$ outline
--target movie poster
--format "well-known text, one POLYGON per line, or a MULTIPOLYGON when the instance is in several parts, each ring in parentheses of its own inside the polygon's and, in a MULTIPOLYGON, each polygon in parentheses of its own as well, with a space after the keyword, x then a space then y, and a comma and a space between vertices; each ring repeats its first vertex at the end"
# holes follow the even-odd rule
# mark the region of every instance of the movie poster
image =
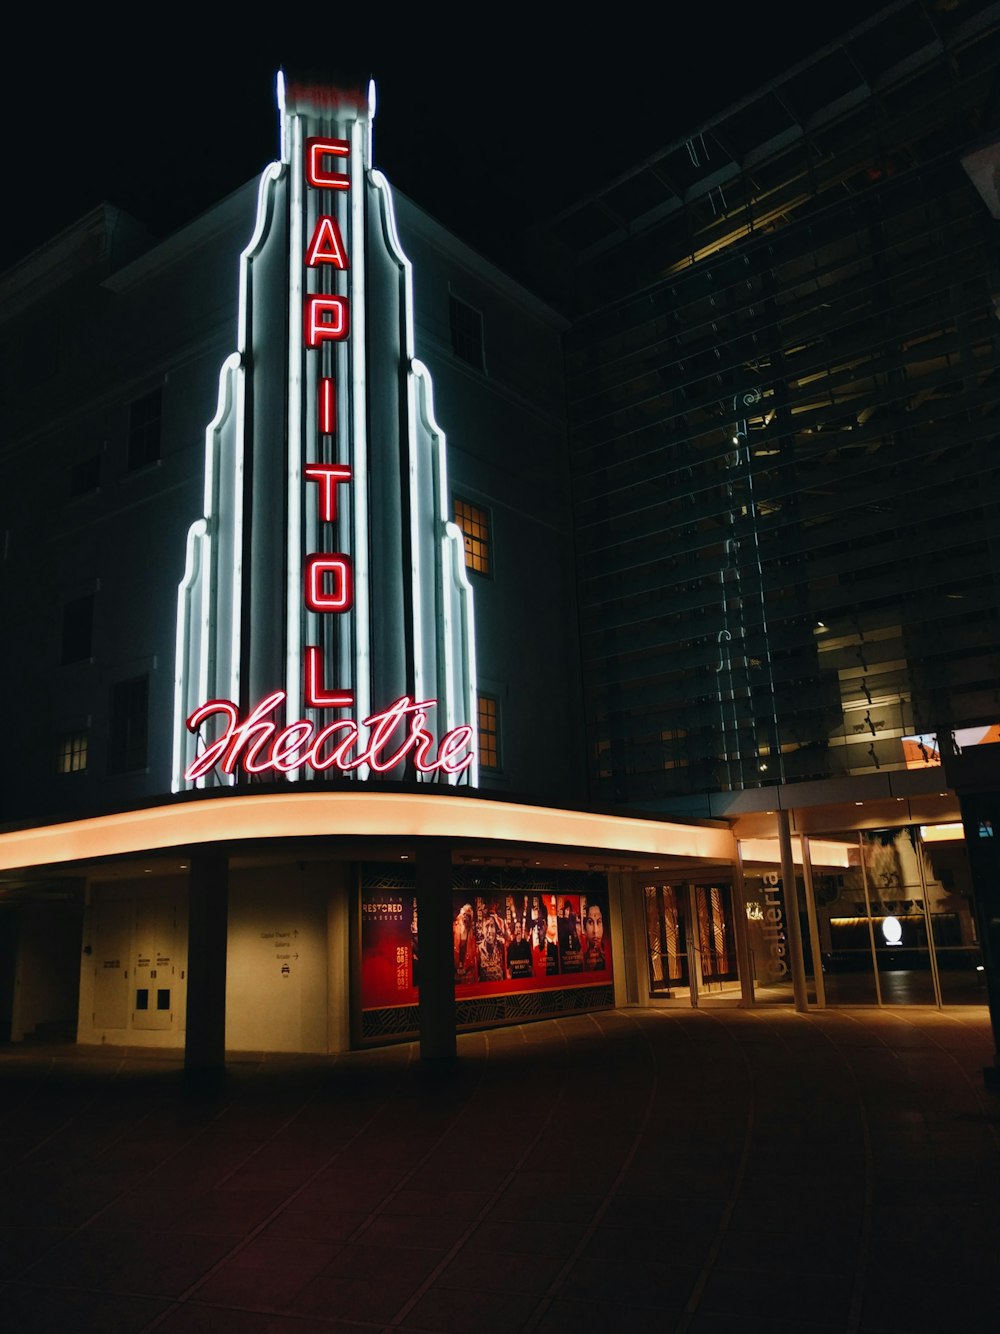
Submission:
POLYGON ((362 893, 361 949, 362 957, 362 992, 364 1009, 416 1004, 418 997, 419 961, 416 902, 413 892, 405 892, 365 889, 362 893))
MULTIPOLYGON (((589 893, 535 888, 527 890, 454 890, 452 927, 455 992, 457 998, 557 988, 611 981, 611 951, 605 895, 591 888, 589 893)), ((362 1007, 368 1009, 417 1004, 419 982, 418 912, 413 892, 362 890, 362 1007)))
POLYGON ((516 990, 591 982, 595 972, 610 980, 610 941, 607 931, 606 907, 599 895, 537 889, 529 891, 500 891, 486 896, 457 890, 454 895, 453 943, 456 994, 506 993, 516 990))

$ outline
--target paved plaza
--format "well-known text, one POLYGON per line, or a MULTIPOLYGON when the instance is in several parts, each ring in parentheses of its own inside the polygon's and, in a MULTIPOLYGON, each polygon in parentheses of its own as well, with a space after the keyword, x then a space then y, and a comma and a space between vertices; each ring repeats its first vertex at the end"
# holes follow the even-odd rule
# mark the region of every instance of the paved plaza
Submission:
POLYGON ((3 1136, 0 1328, 13 1334, 352 1334, 380 1330, 486 1334, 648 1330, 688 1334, 845 1334, 993 1334, 1000 1326, 1000 1095, 985 1092, 981 1072, 993 1052, 986 1012, 970 1009, 831 1010, 798 1016, 786 1009, 619 1010, 463 1035, 455 1068, 427 1067, 413 1044, 325 1059, 238 1055, 216 1091, 189 1089, 176 1056, 128 1049, 29 1046, 0 1048, 0 1127, 3 1136))

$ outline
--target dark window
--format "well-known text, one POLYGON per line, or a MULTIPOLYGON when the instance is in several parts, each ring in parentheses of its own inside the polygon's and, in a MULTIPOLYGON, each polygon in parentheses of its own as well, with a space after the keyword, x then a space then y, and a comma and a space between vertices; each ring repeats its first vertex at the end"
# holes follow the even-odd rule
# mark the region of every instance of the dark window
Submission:
POLYGON ((148 677, 144 676, 113 684, 111 697, 110 764, 111 773, 123 773, 145 768, 147 763, 148 709, 148 677))
POLYGON ((157 1010, 162 1011, 170 1009, 170 989, 157 989, 157 1010))
POLYGON ((463 360, 481 370, 485 370, 484 353, 483 318, 480 312, 451 294, 450 299, 450 324, 452 347, 455 354, 463 360))
POLYGON ((77 462, 71 469, 69 491, 71 499, 91 493, 99 488, 101 477, 101 454, 94 454, 77 462))
POLYGON ((154 464, 160 458, 162 390, 158 388, 131 403, 129 417, 128 464, 129 472, 154 464))
POLYGON ((25 330, 20 339, 21 365, 20 388, 25 389, 35 388, 51 380, 59 370, 59 326, 54 316, 50 317, 25 330))
POLYGON ((477 710, 478 720, 478 755, 479 763, 482 768, 495 770, 500 768, 498 702, 496 697, 479 693, 477 710))
POLYGON ((136 997, 135 1010, 147 1010, 149 1007, 149 988, 136 989, 136 997))
POLYGON ((85 772, 87 768, 88 748, 88 735, 86 731, 81 731, 66 735, 57 742, 56 768, 58 773, 63 774, 85 772))
POLYGON ((491 571, 490 530, 489 515, 486 510, 460 498, 453 498, 454 520, 463 533, 466 567, 481 574, 489 575, 491 571))
POLYGON ((65 665, 89 659, 92 655, 94 595, 90 593, 65 603, 63 609, 61 663, 65 665))

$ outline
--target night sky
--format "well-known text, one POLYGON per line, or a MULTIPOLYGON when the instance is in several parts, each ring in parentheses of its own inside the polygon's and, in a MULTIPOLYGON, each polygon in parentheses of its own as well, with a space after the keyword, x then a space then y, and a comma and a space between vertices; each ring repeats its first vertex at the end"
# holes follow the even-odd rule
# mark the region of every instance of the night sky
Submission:
POLYGON ((657 149, 700 128, 706 118, 740 99, 872 14, 871 4, 817 0, 811 7, 763 3, 736 14, 708 5, 681 7, 667 0, 653 26, 635 4, 603 6, 582 30, 583 7, 517 9, 438 6, 386 7, 344 20, 338 6, 301 7, 299 23, 263 24, 254 34, 213 21, 156 29, 165 8, 124 10, 143 29, 115 25, 113 12, 92 10, 89 25, 24 36, 17 60, 8 48, 0 93, 4 163, 2 270, 105 199, 137 215, 155 235, 166 235, 255 175, 277 154, 274 73, 279 66, 323 79, 375 76, 378 91, 374 158, 393 184, 503 266, 516 268, 517 234, 657 149), (546 15, 560 14, 558 31, 546 15))

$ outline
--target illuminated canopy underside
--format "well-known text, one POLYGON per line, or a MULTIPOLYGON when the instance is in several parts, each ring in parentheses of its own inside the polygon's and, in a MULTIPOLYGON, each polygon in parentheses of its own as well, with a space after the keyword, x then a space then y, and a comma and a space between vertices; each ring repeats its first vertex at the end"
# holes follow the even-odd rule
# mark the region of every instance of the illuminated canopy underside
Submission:
POLYGON ((298 792, 197 799, 0 834, 0 870, 10 870, 211 843, 296 837, 441 837, 453 840, 501 841, 664 857, 705 858, 717 863, 735 860, 735 843, 729 830, 592 814, 582 812, 424 793, 389 793, 367 790, 343 793, 298 792))

